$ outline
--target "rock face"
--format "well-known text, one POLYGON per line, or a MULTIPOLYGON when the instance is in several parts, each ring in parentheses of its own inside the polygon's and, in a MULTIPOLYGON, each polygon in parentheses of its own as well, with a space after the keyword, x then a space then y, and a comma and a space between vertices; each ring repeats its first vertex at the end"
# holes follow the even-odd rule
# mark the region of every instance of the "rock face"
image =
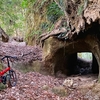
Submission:
MULTIPOLYGON (((95 71, 95 65, 94 67, 96 60, 98 64, 97 64, 100 68, 100 44, 99 37, 95 36, 97 35, 92 34, 88 33, 90 34, 85 34, 84 36, 80 37, 80 35, 74 40, 72 40, 62 41, 54 37, 49 37, 49 38, 45 40, 43 48, 43 60, 45 69, 48 73, 52 75, 56 75, 56 73, 60 71, 63 74, 70 75, 72 71, 73 72, 76 68, 77 58, 77 52, 92 52, 93 56, 94 54, 95 60, 92 61, 94 62, 92 66, 93 71, 95 71)), ((100 73, 99 76, 100 78, 100 73)))

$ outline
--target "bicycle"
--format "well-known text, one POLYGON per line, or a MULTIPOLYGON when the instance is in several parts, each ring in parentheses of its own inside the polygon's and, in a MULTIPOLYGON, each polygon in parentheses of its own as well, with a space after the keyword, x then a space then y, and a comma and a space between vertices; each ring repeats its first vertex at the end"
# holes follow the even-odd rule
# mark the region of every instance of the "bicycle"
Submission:
POLYGON ((17 60, 17 57, 7 56, 5 56, 0 60, 3 61, 6 59, 7 62, 7 66, 4 70, 0 71, 0 82, 4 84, 7 84, 9 88, 10 87, 16 86, 17 82, 17 77, 15 72, 12 68, 11 70, 10 63, 10 62, 13 58, 13 60, 17 60), (8 72, 8 73, 7 74, 7 72, 8 72))

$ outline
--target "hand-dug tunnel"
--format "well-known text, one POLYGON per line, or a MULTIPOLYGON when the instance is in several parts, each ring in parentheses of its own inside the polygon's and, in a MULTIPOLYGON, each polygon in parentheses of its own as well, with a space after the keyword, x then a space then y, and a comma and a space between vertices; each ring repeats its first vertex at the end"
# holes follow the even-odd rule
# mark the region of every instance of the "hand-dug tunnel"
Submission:
POLYGON ((78 71, 78 65, 80 60, 82 62, 80 66, 79 65, 80 70, 81 68, 82 63, 84 67, 89 69, 90 68, 92 73, 96 73, 100 72, 99 70, 100 64, 100 43, 98 33, 97 31, 97 34, 94 34, 96 31, 92 29, 92 31, 87 31, 86 33, 82 33, 83 34, 82 36, 80 32, 80 35, 78 37, 73 40, 68 40, 66 41, 60 40, 57 38, 53 37, 49 37, 49 38, 45 40, 43 48, 43 60, 45 69, 48 73, 52 75, 56 75, 59 71, 60 72, 63 74, 68 75, 76 74, 78 73, 77 69, 78 71), (80 52, 91 52, 93 56, 93 58, 92 62, 89 62, 83 61, 77 57, 77 53, 80 52))

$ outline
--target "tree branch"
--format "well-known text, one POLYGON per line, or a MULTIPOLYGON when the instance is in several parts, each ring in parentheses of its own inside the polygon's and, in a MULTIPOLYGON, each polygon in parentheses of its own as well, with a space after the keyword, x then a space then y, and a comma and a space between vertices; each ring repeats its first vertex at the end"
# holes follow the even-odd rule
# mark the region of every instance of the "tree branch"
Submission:
POLYGON ((50 34, 46 34, 46 32, 43 36, 43 33, 40 37, 40 41, 43 41, 51 36, 53 36, 57 35, 61 33, 67 32, 68 31, 64 28, 60 28, 62 29, 56 29, 50 32, 50 34))

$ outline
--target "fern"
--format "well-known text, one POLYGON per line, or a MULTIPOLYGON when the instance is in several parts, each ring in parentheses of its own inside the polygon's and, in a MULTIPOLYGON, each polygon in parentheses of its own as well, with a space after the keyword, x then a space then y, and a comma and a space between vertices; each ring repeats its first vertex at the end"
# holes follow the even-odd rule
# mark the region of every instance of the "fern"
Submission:
POLYGON ((61 10, 55 2, 53 2, 50 4, 49 5, 47 9, 47 17, 49 21, 53 23, 59 18, 63 15, 63 11, 61 11, 61 10))

